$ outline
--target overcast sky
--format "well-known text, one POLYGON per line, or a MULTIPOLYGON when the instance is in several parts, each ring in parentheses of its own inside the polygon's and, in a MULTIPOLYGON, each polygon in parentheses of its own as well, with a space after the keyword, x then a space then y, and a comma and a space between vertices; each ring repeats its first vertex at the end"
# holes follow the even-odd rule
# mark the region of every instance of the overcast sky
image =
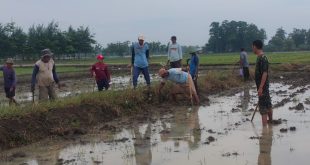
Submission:
POLYGON ((0 23, 7 23, 13 21, 27 31, 32 24, 46 24, 52 21, 58 22, 62 30, 66 30, 70 24, 76 28, 81 25, 88 26, 98 42, 103 45, 111 42, 122 41, 136 41, 139 34, 144 34, 146 41, 159 41, 163 43, 167 43, 172 35, 176 35, 180 44, 185 45, 203 45, 209 40, 209 26, 213 21, 221 22, 225 20, 245 21, 249 23, 253 23, 266 30, 268 39, 273 36, 277 28, 282 27, 289 33, 295 28, 310 28, 310 0, 0 0, 0 23))

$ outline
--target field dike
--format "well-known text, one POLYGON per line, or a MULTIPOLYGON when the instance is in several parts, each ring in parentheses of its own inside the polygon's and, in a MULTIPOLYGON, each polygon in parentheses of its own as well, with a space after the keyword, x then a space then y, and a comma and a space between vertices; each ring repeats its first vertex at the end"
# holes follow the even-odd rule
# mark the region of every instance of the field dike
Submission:
MULTIPOLYGON (((158 84, 153 83, 152 89, 149 91, 143 88, 140 88, 136 90, 128 89, 117 91, 110 91, 86 93, 73 97, 63 98, 53 102, 42 103, 35 105, 30 104, 22 107, 13 107, 0 109, 0 150, 16 147, 35 142, 48 137, 67 137, 87 134, 88 130, 93 126, 122 117, 136 116, 141 113, 146 114, 166 112, 168 108, 173 110, 173 106, 180 105, 190 105, 189 99, 182 93, 178 98, 178 102, 172 102, 171 98, 169 94, 169 90, 172 84, 167 84, 160 96, 156 92, 158 84), (151 93, 152 97, 149 97, 151 93)), ((201 103, 206 104, 208 101, 207 95, 230 89, 244 85, 242 79, 233 75, 229 72, 214 72, 209 71, 205 77, 200 77, 198 85, 200 93, 201 103)))

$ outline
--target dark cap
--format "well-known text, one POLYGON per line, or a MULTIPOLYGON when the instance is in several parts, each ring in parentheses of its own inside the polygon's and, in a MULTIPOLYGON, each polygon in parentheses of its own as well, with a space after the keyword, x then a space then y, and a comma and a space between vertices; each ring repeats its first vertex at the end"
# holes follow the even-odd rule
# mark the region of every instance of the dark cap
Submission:
POLYGON ((52 56, 53 54, 50 49, 46 48, 48 49, 45 49, 41 51, 41 55, 42 57, 47 56, 52 56))

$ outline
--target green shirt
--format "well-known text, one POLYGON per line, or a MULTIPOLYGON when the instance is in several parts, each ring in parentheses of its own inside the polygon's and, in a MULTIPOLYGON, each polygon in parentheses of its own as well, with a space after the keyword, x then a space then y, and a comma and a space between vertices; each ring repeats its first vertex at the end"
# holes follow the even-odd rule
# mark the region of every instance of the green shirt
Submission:
POLYGON ((263 88, 263 92, 264 91, 267 89, 269 89, 269 76, 268 72, 269 68, 269 63, 267 58, 268 57, 263 54, 262 56, 258 56, 256 61, 255 76, 255 80, 257 88, 257 91, 259 87, 261 82, 263 73, 266 72, 267 72, 267 78, 263 88))

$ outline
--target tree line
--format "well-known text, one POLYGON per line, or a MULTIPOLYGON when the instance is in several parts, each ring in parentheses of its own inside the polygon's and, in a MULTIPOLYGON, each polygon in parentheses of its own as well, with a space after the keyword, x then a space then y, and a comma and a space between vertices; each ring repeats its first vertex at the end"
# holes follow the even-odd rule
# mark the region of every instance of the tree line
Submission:
POLYGON ((14 22, 4 24, 0 24, 0 58, 12 57, 13 56, 22 59, 33 59, 38 58, 42 49, 46 48, 50 48, 55 54, 56 58, 61 58, 59 57, 65 55, 68 57, 75 56, 79 56, 93 51, 93 46, 96 42, 88 27, 79 26, 76 30, 71 26, 65 31, 61 31, 58 24, 59 23, 51 22, 46 26, 42 24, 37 25, 33 25, 29 28, 27 33, 24 32, 22 28, 17 26, 14 22))
MULTIPOLYGON (((52 21, 46 26, 42 24, 36 25, 32 25, 25 33, 22 28, 18 26, 13 22, 5 24, 0 24, 0 58, 14 57, 25 60, 26 59, 36 59, 40 56, 40 51, 45 48, 50 48, 54 53, 56 58, 70 59, 73 58, 81 58, 89 55, 93 57, 95 53, 102 53, 109 56, 121 56, 130 55, 130 48, 132 43, 129 41, 110 43, 105 47, 102 46, 95 41, 94 36, 90 31, 88 27, 81 26, 77 28, 70 26, 65 30, 60 30, 58 23, 52 21)), ((236 52, 243 48, 250 50, 252 41, 258 39, 265 41, 267 37, 264 28, 259 28, 254 24, 250 24, 243 21, 228 21, 226 20, 221 23, 217 22, 211 22, 209 33, 210 37, 203 48, 203 52, 212 52, 216 53, 229 52, 236 52)), ((295 28, 291 33, 287 34, 283 28, 279 28, 276 33, 265 46, 265 51, 291 51, 310 50, 310 29, 299 29, 295 28)), ((152 41, 148 43, 152 55, 167 54, 168 45, 157 41, 157 42, 152 41)), ((197 49, 197 46, 182 46, 184 53, 187 53, 196 49, 197 49)))
MULTIPOLYGON (((207 44, 204 47, 204 51, 209 52, 219 53, 224 52, 236 52, 243 48, 250 50, 252 41, 259 39, 265 41, 267 37, 264 28, 259 28, 255 25, 242 21, 228 21, 226 20, 221 23, 217 22, 211 22, 210 29, 209 33, 210 37, 207 44)), ((265 51, 293 51, 310 50, 310 29, 299 29, 295 28, 291 33, 287 34, 282 28, 278 28, 276 33, 268 42, 265 47, 265 51)))

